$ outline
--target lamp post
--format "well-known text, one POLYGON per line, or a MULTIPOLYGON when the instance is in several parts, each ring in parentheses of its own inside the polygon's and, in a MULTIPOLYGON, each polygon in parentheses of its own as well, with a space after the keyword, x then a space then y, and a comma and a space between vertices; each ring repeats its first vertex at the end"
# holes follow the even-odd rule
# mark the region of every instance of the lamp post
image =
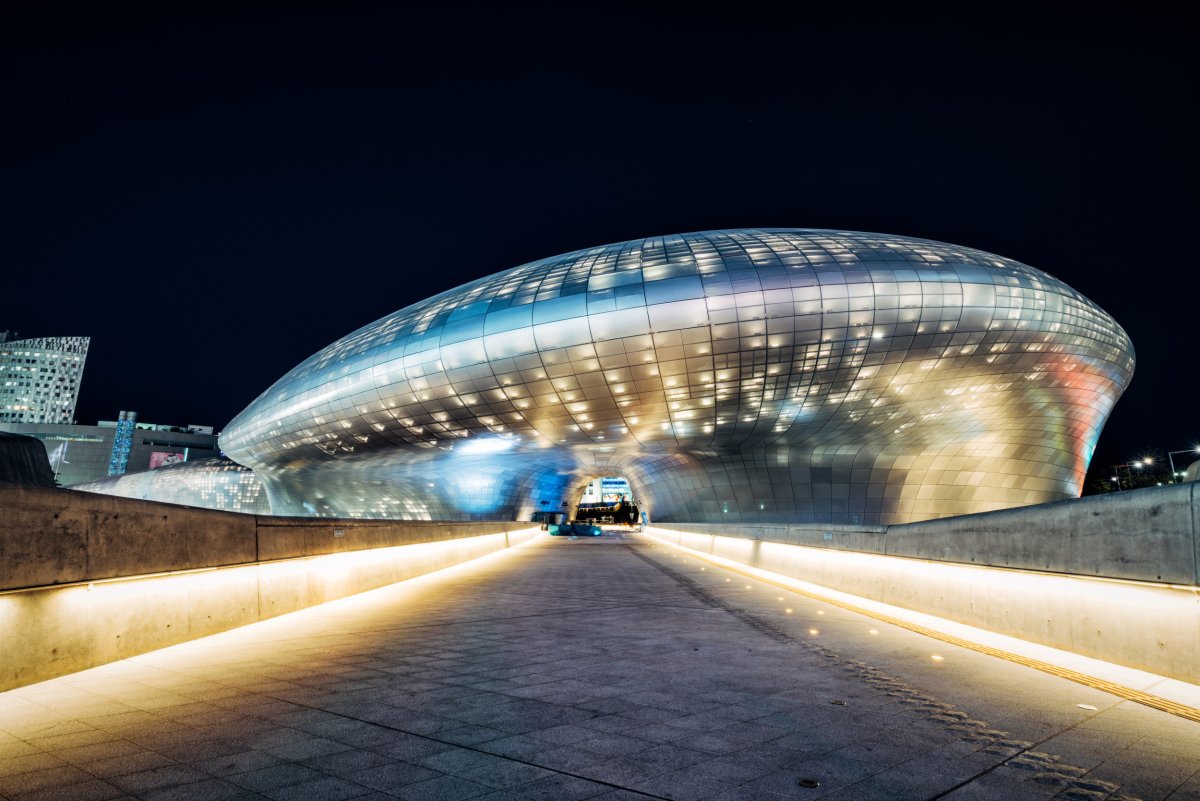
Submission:
POLYGON ((1111 467, 1114 473, 1112 480, 1117 486, 1118 491, 1125 488, 1121 483, 1119 470, 1124 468, 1126 481, 1130 484, 1130 488, 1132 488, 1132 475, 1131 468, 1139 470, 1143 467, 1153 464, 1153 459, 1148 457, 1131 462, 1115 465, 1111 467))
POLYGON ((1196 455, 1200 455, 1200 446, 1196 446, 1191 449, 1173 451, 1168 453, 1168 458, 1170 463, 1171 473, 1171 479, 1174 484, 1181 475, 1177 476, 1173 458, 1174 454, 1189 453, 1196 455))

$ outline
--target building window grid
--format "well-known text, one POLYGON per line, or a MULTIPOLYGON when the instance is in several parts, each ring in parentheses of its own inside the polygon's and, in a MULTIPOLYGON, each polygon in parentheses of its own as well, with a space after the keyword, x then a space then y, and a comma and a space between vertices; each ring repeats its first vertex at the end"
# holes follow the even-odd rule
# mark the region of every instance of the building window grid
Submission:
POLYGON ((8 342, 0 350, 0 374, 13 373, 18 380, 4 382, 3 394, 17 397, 0 406, 0 423, 71 423, 74 414, 81 372, 90 342, 87 337, 49 337, 8 342), (20 379, 23 373, 28 379, 20 379))

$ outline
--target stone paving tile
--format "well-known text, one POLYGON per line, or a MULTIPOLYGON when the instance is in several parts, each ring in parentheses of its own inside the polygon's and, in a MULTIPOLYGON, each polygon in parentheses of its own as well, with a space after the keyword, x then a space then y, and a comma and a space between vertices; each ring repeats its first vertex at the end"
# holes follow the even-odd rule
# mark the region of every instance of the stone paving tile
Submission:
POLYGON ((930 747, 924 743, 919 744, 902 738, 896 739, 885 736, 861 738, 848 745, 829 752, 835 755, 847 757, 861 761, 875 763, 884 767, 888 767, 906 762, 927 751, 930 747))
POLYGON ((409 785, 443 775, 434 770, 407 762, 394 762, 386 765, 373 767, 347 774, 346 779, 370 788, 388 792, 393 792, 409 785))
POLYGON ((1200 801, 1200 773, 1197 773, 1174 790, 1168 797, 1168 801, 1200 801))
POLYGON ((60 734, 44 737, 30 738, 30 742, 42 750, 52 752, 63 751, 87 745, 101 744, 109 741, 114 738, 109 733, 94 729, 66 734, 60 734))
POLYGON ((271 766, 229 775, 225 779, 240 786, 260 793, 299 783, 313 781, 322 777, 320 772, 298 764, 284 762, 271 766))
POLYGON ((692 773, 734 784, 742 784, 772 774, 779 770, 784 761, 776 758, 774 754, 762 754, 754 750, 730 754, 694 764, 690 769, 692 773))
POLYGON ((67 761, 56 755, 35 750, 31 753, 21 756, 0 760, 0 776, 13 776, 65 766, 67 761))
POLYGON ((78 765, 90 774, 110 778, 136 773, 178 764, 176 760, 153 751, 139 750, 135 752, 84 763, 78 765))
POLYGON ((11 797, 29 794, 36 791, 65 787, 89 781, 96 777, 74 766, 64 765, 49 768, 0 777, 0 794, 11 797))
POLYGON ((441 740, 458 745, 467 746, 476 745, 508 736, 507 732, 483 726, 465 726, 440 732, 437 737, 441 740))
POLYGON ((609 785, 576 777, 559 774, 520 786, 520 794, 529 801, 576 801, 591 798, 614 789, 609 785))
POLYGON ((466 771, 462 774, 462 778, 497 789, 512 788, 554 775, 552 771, 532 765, 515 762, 508 760, 498 760, 494 763, 466 771))
POLYGON ((394 792, 396 796, 407 801, 455 801, 459 799, 468 799, 492 792, 493 788, 455 776, 441 776, 404 787, 394 792))
MULTIPOLYGON (((208 739, 184 745, 153 745, 156 752, 175 761, 190 763, 223 756, 239 753, 246 750, 246 746, 236 742, 218 739, 208 739)), ((139 751, 133 753, 141 753, 145 750, 139 746, 139 751)))
POLYGON ((613 759, 612 755, 595 752, 577 746, 562 746, 557 748, 542 751, 528 758, 531 763, 551 770, 574 774, 590 766, 613 759))
POLYGON ((386 743, 369 746, 367 750, 400 760, 407 760, 412 761, 455 748, 454 743, 442 742, 406 733, 386 743))
MULTIPOLYGON (((918 769, 903 768, 873 775, 863 780, 821 797, 830 801, 899 801, 903 799, 931 798, 952 789, 961 783, 960 779, 918 769)), ((1008 793, 998 797, 993 787, 990 801, 1000 801, 1011 797, 1008 793)))
POLYGON ((344 776, 364 770, 389 764, 398 760, 371 751, 354 749, 331 754, 313 757, 303 760, 303 764, 314 769, 333 776, 344 776))
POLYGON ((481 767, 485 768, 509 761, 504 758, 464 748, 453 748, 433 755, 415 760, 416 764, 447 774, 458 775, 481 767))
POLYGON ((519 760, 527 760, 545 753, 547 749, 547 742, 530 735, 515 735, 489 741, 475 746, 480 751, 519 760))
POLYGON ((686 770, 681 770, 660 774, 652 777, 636 780, 631 784, 634 789, 649 794, 679 801, 697 801, 710 798, 732 789, 733 785, 713 779, 701 776, 686 770))
POLYGON ((169 765, 143 771, 107 778, 113 784, 130 793, 139 794, 154 790, 178 786, 208 779, 209 775, 191 767, 182 765, 169 765))
POLYGON ((325 777, 297 784, 266 791, 262 794, 276 801, 339 801, 363 796, 372 791, 362 785, 333 777, 325 777))
POLYGON ((604 759, 577 768, 574 773, 583 778, 617 786, 630 786, 635 780, 661 774, 668 770, 625 756, 618 756, 604 759))
POLYGON ((816 781, 826 791, 854 784, 880 771, 879 766, 846 757, 823 755, 787 767, 747 783, 750 787, 786 795, 795 795, 799 797, 811 797, 806 788, 799 785, 800 781, 816 781))
POLYGON ((663 770, 678 770, 709 759, 710 755, 703 752, 671 744, 661 744, 652 746, 631 755, 632 759, 663 770))
POLYGON ((644 725, 643 721, 621 714, 599 715, 582 720, 577 723, 578 728, 590 730, 592 737, 598 732, 610 734, 619 734, 644 725))
POLYGON ((687 740, 700 738, 693 737, 692 733, 686 730, 655 723, 657 724, 641 725, 632 729, 626 730, 625 735, 652 743, 677 743, 687 745, 687 740))
POLYGON ((576 746, 582 749, 612 756, 627 756, 642 751, 647 748, 647 742, 636 738, 610 733, 602 733, 577 742, 576 746))
POLYGON ((795 797, 782 795, 764 790, 760 790, 745 786, 737 786, 710 797, 709 801, 790 801, 795 797))
POLYGON ((296 742, 270 746, 265 746, 261 750, 291 761, 302 761, 313 757, 327 755, 352 749, 352 746, 322 738, 310 738, 296 742))
POLYGON ((108 801, 125 796, 124 792, 108 783, 97 779, 91 780, 66 786, 45 788, 27 793, 14 796, 14 801, 108 801))
POLYGON ((221 777, 250 772, 284 764, 283 760, 278 757, 262 752, 247 749, 242 751, 215 757, 205 758, 192 763, 194 767, 208 774, 221 777))
POLYGON ((0 734, 0 760, 10 759, 16 757, 40 754, 44 752, 29 743, 9 735, 0 734))
POLYGON ((938 643, 944 663, 930 663, 931 640, 738 576, 652 546, 608 536, 591 541, 542 540, 470 565, 0 696, 0 799, 138 797, 146 800, 355 798, 606 799, 660 798, 747 801, 807 798, 924 799, 942 792, 959 801, 1045 798, 1196 801, 1200 793, 1200 726, 1042 674, 938 643), (1076 703, 1099 707, 1085 714, 1076 703))
POLYGON ((216 779, 209 779, 164 789, 140 793, 139 797, 147 801, 260 801, 264 797, 257 793, 227 781, 216 779))

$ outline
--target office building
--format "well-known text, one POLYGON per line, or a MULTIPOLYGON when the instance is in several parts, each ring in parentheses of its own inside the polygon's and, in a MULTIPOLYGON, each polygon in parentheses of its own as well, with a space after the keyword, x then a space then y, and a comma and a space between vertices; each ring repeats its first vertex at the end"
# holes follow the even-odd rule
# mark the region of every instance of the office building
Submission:
POLYGON ((74 414, 90 340, 86 337, 49 337, 18 340, 10 339, 7 331, 0 334, 0 424, 37 424, 68 425, 74 422, 74 414))

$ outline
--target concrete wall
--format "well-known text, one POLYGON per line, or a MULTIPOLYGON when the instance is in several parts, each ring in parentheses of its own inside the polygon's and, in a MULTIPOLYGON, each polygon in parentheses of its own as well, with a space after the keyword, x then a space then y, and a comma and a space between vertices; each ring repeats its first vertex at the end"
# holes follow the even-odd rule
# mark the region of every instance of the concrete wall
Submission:
POLYGON ((294 518, 247 515, 65 490, 0 484, 0 591, 174 571, 225 566, 416 543, 530 528, 527 522, 486 522, 370 521, 294 518))
POLYGON ((972 625, 980 628, 1190 682, 1200 683, 1200 592, 1196 575, 1198 518, 1193 483, 891 527, 765 526, 738 528, 674 524, 655 527, 652 533, 684 546, 844 592, 972 625))
POLYGON ((243 515, 55 489, 0 484, 0 691, 32 683, 312 606, 484 556, 528 540, 541 532, 526 522, 464 523, 308 520, 243 515))
POLYGON ((1196 482, 1103 495, 985 513, 892 526, 784 525, 655 524, 658 528, 745 538, 822 548, 972 564, 1187 585, 1200 585, 1200 499, 1196 482))

